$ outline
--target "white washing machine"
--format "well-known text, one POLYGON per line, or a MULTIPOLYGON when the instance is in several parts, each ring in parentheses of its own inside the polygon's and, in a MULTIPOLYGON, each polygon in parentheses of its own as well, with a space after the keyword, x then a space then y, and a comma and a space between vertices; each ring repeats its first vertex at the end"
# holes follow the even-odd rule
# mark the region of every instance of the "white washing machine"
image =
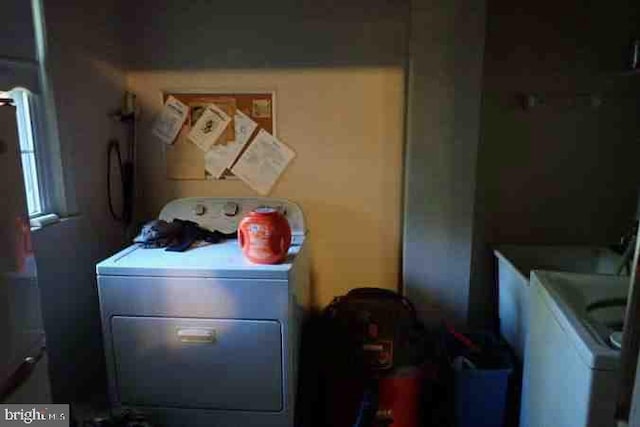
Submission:
POLYGON ((521 427, 598 427, 615 425, 614 419, 619 377, 619 352, 610 341, 611 334, 622 329, 629 281, 629 277, 538 271, 534 271, 531 276, 531 285, 527 341, 525 349, 521 417, 521 427))
POLYGON ((295 204, 285 200, 258 198, 189 198, 172 201, 163 208, 159 218, 170 222, 175 218, 193 221, 208 229, 229 233, 235 231, 241 218, 257 206, 277 207, 285 214, 292 228, 292 245, 284 263, 276 265, 256 265, 245 259, 235 239, 191 248, 183 253, 132 246, 97 264, 97 272, 110 401, 115 411, 132 409, 147 415, 154 424, 160 426, 261 426, 292 426, 295 401, 297 360, 300 324, 307 305, 309 286, 308 262, 305 253, 305 228, 302 210, 295 204))

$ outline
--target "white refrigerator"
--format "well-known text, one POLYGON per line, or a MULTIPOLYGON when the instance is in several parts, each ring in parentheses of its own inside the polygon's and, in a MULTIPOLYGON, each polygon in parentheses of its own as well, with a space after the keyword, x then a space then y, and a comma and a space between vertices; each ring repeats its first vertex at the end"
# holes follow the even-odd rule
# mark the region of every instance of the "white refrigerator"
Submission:
POLYGON ((22 169, 19 139, 15 108, 8 99, 0 98, 0 361, 0 403, 50 403, 51 399, 47 364, 45 336, 42 321, 36 264, 30 242, 31 238, 22 169))

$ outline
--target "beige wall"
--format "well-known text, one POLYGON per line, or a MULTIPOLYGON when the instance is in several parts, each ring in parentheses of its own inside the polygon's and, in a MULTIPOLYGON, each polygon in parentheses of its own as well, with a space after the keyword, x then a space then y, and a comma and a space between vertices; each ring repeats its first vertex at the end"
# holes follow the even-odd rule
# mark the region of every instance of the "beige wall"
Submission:
POLYGON ((241 181, 175 181, 166 179, 161 143, 149 134, 150 123, 161 106, 162 90, 202 90, 221 91, 246 90, 275 90, 276 97, 277 136, 294 149, 298 155, 269 196, 289 199, 300 204, 306 215, 311 246, 313 295, 316 304, 324 305, 334 296, 359 286, 397 287, 399 278, 402 156, 403 151, 404 73, 402 67, 345 67, 335 69, 325 68, 189 71, 133 71, 128 73, 127 83, 130 89, 137 93, 142 109, 138 146, 139 178, 139 202, 141 218, 153 218, 165 203, 175 198, 193 196, 248 196, 257 195, 241 181))

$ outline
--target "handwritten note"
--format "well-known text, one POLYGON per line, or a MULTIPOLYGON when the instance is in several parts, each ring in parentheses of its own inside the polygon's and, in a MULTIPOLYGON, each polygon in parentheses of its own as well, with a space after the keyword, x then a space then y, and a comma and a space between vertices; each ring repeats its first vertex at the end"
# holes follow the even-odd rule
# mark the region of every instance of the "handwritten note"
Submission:
POLYGON ((231 121, 231 118, 224 111, 214 104, 209 104, 204 110, 198 120, 196 121, 188 135, 188 138, 205 153, 213 146, 221 135, 225 130, 231 121))
POLYGON ((232 172, 255 190, 262 195, 267 195, 293 158, 295 157, 295 153, 283 143, 263 129, 261 129, 237 162, 232 168, 232 172))
POLYGON ((230 169, 256 129, 257 123, 238 109, 234 116, 235 139, 229 142, 225 145, 214 145, 205 154, 205 168, 207 172, 215 178, 220 178, 228 167, 230 169))
POLYGON ((175 140, 188 115, 189 107, 172 96, 169 96, 167 99, 161 112, 154 122, 152 129, 152 133, 165 143, 168 144, 172 144, 175 140))

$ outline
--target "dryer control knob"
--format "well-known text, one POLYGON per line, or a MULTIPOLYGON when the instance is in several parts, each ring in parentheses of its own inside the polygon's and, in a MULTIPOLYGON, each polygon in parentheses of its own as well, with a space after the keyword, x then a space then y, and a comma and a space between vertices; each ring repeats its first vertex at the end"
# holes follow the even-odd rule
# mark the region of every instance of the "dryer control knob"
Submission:
POLYGON ((198 204, 194 206, 193 211, 194 215, 199 216, 200 216, 204 215, 206 211, 206 207, 205 206, 201 204, 198 204))
POLYGON ((224 215, 228 217, 232 217, 236 215, 237 215, 239 208, 238 204, 234 202, 228 202, 223 205, 223 206, 222 210, 224 215))

